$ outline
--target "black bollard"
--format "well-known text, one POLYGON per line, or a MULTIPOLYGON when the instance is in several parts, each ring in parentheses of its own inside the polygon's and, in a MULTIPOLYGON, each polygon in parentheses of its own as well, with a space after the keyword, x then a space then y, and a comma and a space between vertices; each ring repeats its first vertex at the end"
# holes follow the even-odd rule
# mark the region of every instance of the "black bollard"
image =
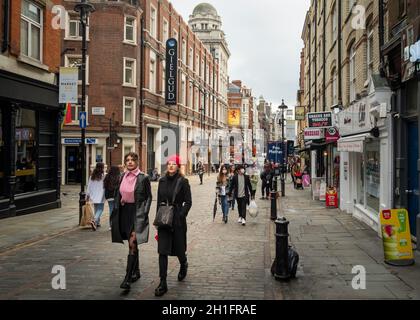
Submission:
POLYGON ((277 192, 273 191, 271 193, 270 191, 271 203, 271 215, 270 219, 274 221, 275 220, 277 219, 277 192))
POLYGON ((284 217, 278 219, 275 221, 276 225, 276 257, 275 272, 274 276, 276 280, 290 280, 290 274, 288 256, 288 226, 289 222, 284 217))

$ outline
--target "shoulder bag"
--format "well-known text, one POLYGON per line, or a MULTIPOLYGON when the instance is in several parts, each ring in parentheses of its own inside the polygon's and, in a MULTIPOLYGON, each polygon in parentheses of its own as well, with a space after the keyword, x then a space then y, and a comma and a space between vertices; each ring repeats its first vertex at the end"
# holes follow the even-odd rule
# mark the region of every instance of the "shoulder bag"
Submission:
POLYGON ((153 225, 157 227, 158 228, 172 228, 173 222, 174 212, 175 208, 174 204, 179 184, 180 184, 181 178, 178 178, 176 183, 172 200, 172 201, 171 205, 168 200, 165 205, 159 205, 159 206, 153 225))

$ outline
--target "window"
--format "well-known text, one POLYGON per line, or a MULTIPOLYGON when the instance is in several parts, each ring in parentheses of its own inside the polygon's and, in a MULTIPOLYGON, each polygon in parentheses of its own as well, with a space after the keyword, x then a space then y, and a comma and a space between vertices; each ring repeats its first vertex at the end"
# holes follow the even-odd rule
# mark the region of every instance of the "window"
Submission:
POLYGON ((181 58, 184 65, 186 65, 186 42, 183 38, 182 43, 182 56, 181 58))
POLYGON ((360 170, 358 186, 358 203, 369 209, 379 212, 379 207, 380 169, 380 150, 379 141, 366 142, 364 153, 359 155, 359 170, 360 170))
POLYGON ((156 57, 154 53, 152 52, 151 51, 150 60, 150 70, 149 87, 150 91, 154 93, 156 92, 156 57))
POLYGON ((188 65, 191 70, 193 70, 193 59, 194 55, 193 54, 193 48, 190 47, 189 50, 188 65))
POLYGON ((136 86, 136 59, 124 58, 124 81, 123 86, 136 86))
POLYGON ((124 41, 129 43, 136 44, 136 35, 137 31, 136 26, 137 25, 135 17, 127 17, 129 16, 125 17, 125 26, 124 41))
POLYGON ((202 79, 204 79, 204 60, 201 60, 200 76, 202 79))
MULTIPOLYGON (((124 150, 123 159, 124 157, 124 156, 131 152, 134 152, 134 147, 131 145, 124 145, 124 150)), ((124 162, 124 159, 123 160, 124 162)))
POLYGON ((151 7, 150 24, 150 33, 152 37, 156 38, 157 28, 156 10, 154 7, 151 7))
POLYGON ((194 98, 195 96, 194 101, 195 99, 194 104, 194 110, 198 111, 199 109, 199 92, 197 88, 195 90, 194 98))
POLYGON ((186 104, 186 84, 185 75, 182 74, 181 81, 181 95, 180 100, 181 104, 185 106, 186 104))
POLYGON ((193 106, 193 86, 191 82, 189 82, 189 88, 188 93, 189 97, 188 101, 188 105, 192 110, 193 106))
POLYGON ((337 40, 338 30, 338 19, 337 8, 337 4, 334 4, 334 7, 332 13, 332 42, 333 42, 337 40))
POLYGON ((134 125, 135 123, 135 98, 131 98, 125 97, 123 99, 123 124, 126 125, 134 125))
POLYGON ((30 1, 24 0, 22 1, 21 18, 21 53, 26 56, 37 60, 41 62, 42 50, 42 42, 43 26, 42 24, 43 20, 42 9, 30 1))
POLYGON ((200 62, 199 57, 200 56, 196 55, 195 66, 195 70, 194 70, 197 74, 199 71, 199 60, 200 62))
MULTIPOLYGON (((65 66, 68 67, 77 67, 79 70, 79 76, 78 74, 79 84, 83 83, 82 82, 82 72, 81 68, 82 64, 82 56, 80 55, 66 55, 65 58, 65 66)), ((88 85, 89 81, 89 56, 86 56, 86 68, 85 66, 86 82, 88 85)))
POLYGON ((163 22, 163 44, 166 45, 166 41, 168 40, 169 36, 169 26, 168 21, 164 19, 163 22))
POLYGON ((366 54, 367 60, 367 80, 369 80, 371 75, 373 74, 373 65, 374 45, 374 39, 373 37, 374 33, 371 27, 368 28, 367 47, 367 56, 366 54))
POLYGON ((173 31, 173 38, 177 40, 177 43, 179 41, 178 36, 178 32, 174 30, 173 31))
POLYGON ((349 103, 353 102, 356 98, 356 66, 355 59, 356 53, 355 48, 355 44, 353 44, 351 48, 349 53, 350 57, 349 68, 349 103))
POLYGON ((99 146, 101 147, 97 147, 95 148, 96 154, 96 163, 100 162, 101 163, 105 162, 104 161, 103 156, 104 155, 103 150, 103 146, 99 146))
POLYGON ((334 68, 332 72, 332 91, 331 89, 332 95, 331 94, 332 101, 332 105, 336 105, 338 103, 337 86, 338 86, 337 75, 336 69, 334 68))

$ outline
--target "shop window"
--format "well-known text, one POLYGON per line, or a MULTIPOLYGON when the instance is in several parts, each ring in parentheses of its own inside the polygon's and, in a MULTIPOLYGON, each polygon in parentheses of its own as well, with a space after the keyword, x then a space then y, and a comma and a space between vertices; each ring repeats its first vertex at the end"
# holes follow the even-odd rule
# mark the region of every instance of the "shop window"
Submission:
POLYGON ((96 162, 99 163, 103 163, 103 147, 96 147, 96 162))
POLYGON ((5 175, 6 175, 5 171, 6 165, 5 155, 6 155, 4 148, 5 147, 3 131, 3 118, 2 109, 0 109, 0 199, 1 199, 5 198, 6 194, 6 180, 5 175))
POLYGON ((37 162, 36 149, 37 145, 36 136, 36 115, 35 111, 22 108, 18 110, 16 120, 15 152, 16 166, 16 186, 15 193, 17 194, 29 192, 37 190, 36 183, 36 172, 37 162))
POLYGON ((366 200, 366 205, 375 211, 379 212, 379 201, 380 179, 380 157, 379 142, 377 141, 366 144, 366 200))

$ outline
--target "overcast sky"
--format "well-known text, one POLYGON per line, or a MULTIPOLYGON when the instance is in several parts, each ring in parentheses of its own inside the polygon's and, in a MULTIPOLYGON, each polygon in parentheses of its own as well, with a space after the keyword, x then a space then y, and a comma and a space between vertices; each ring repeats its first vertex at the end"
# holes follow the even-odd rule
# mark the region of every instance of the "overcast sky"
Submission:
POLYGON ((289 107, 296 105, 296 98, 299 82, 300 52, 303 47, 301 35, 305 17, 311 0, 284 1, 280 0, 210 0, 206 1, 190 0, 170 0, 177 12, 183 16, 184 20, 188 23, 189 17, 196 5, 204 1, 213 5, 222 19, 222 28, 225 33, 231 56, 229 62, 229 72, 230 80, 242 80, 244 85, 251 88, 254 97, 262 96, 276 107, 284 100, 289 107))

